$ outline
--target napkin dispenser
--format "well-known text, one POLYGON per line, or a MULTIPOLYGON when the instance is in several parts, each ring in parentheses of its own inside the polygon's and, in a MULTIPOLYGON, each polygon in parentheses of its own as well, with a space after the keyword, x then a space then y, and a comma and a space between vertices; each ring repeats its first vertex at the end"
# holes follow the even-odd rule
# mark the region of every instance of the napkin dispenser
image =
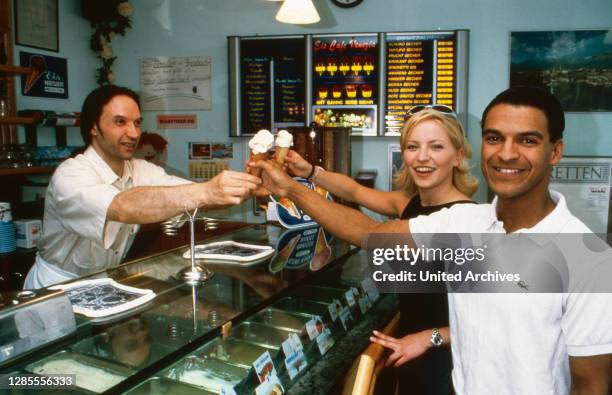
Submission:
POLYGON ((76 331, 76 319, 69 299, 63 291, 52 291, 45 289, 41 290, 25 290, 16 292, 0 294, 0 364, 40 347, 72 334, 76 331))

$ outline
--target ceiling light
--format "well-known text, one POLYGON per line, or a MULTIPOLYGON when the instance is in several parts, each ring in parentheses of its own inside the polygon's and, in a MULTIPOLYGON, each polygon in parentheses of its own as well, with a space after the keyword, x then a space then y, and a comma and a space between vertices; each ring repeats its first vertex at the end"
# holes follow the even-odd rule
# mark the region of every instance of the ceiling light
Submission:
POLYGON ((312 1, 313 0, 285 0, 276 15, 276 19, 280 22, 292 24, 312 24, 320 21, 320 17, 312 1))

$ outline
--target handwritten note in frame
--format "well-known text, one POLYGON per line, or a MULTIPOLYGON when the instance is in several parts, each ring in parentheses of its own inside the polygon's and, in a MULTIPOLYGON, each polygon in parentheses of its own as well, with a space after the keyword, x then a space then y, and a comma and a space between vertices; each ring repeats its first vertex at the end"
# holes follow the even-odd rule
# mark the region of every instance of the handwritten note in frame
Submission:
POLYGON ((211 57, 198 56, 194 57, 164 57, 146 58, 140 60, 140 76, 142 98, 141 104, 144 111, 185 110, 211 110, 211 102, 210 84, 211 74, 211 57))

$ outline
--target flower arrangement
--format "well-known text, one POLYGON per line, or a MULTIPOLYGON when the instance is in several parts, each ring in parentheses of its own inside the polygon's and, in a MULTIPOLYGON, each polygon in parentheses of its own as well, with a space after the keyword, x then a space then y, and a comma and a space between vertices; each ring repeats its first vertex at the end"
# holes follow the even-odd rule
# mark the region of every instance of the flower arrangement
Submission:
POLYGON ((131 23, 130 18, 133 13, 133 7, 128 1, 122 0, 82 0, 82 15, 90 22, 90 26, 94 29, 90 42, 90 47, 101 61, 103 65, 97 69, 97 81, 99 85, 109 85, 114 83, 116 77, 112 69, 112 65, 116 58, 113 53, 111 42, 118 34, 124 36, 127 29, 131 27, 131 23))

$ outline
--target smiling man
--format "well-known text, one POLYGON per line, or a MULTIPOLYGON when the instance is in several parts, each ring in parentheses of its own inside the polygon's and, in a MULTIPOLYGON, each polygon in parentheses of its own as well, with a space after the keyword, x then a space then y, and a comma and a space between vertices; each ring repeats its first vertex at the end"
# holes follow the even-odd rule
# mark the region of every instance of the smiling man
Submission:
POLYGON ((91 92, 84 102, 81 114, 81 134, 87 147, 84 153, 62 163, 54 173, 46 192, 42 235, 38 243, 38 252, 35 263, 25 280, 25 288, 33 289, 47 286, 118 265, 128 251, 140 224, 160 222, 197 207, 214 208, 237 204, 245 200, 262 180, 256 177, 242 172, 225 171, 206 183, 195 183, 166 174, 162 168, 140 159, 133 159, 141 134, 140 127, 142 120, 138 95, 129 89, 115 86, 103 86, 91 92))
MULTIPOLYGON (((456 394, 573 394, 606 395, 612 387, 612 295, 607 293, 523 294, 519 292, 503 294, 449 294, 449 328, 434 328, 397 339, 375 332, 371 340, 393 350, 387 364, 398 366, 425 353, 432 348, 451 345, 453 361, 453 383, 456 394)), ((506 90, 493 99, 483 113, 481 164, 488 185, 497 196, 491 204, 458 204, 430 215, 417 217, 407 221, 377 222, 357 211, 328 201, 292 180, 283 172, 269 163, 260 162, 249 164, 264 169, 263 186, 276 194, 289 197, 320 224, 333 234, 358 246, 366 241, 370 233, 400 233, 411 239, 413 234, 460 233, 544 233, 554 235, 562 233, 584 234, 591 232, 580 220, 571 214, 562 195, 548 189, 551 170, 562 158, 564 119, 562 107, 554 96, 539 88, 521 87, 506 90)), ((602 262, 588 262, 603 273, 611 273, 609 255, 601 254, 602 262)), ((610 281, 607 275, 599 279, 594 271, 584 274, 584 281, 610 281)))

